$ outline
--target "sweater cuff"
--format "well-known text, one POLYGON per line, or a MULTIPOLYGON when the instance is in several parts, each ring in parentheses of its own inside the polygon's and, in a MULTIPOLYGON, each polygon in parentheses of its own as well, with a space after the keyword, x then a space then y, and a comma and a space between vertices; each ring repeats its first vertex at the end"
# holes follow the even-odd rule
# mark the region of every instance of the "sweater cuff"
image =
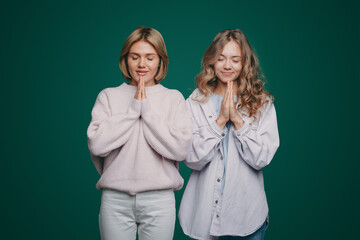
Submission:
POLYGON ((239 139, 246 135, 250 130, 250 125, 248 123, 244 122, 243 126, 237 130, 236 130, 232 124, 231 128, 235 137, 237 137, 239 139))
POLYGON ((215 135, 221 139, 222 139, 226 136, 228 131, 226 127, 223 129, 220 128, 216 122, 217 121, 215 121, 210 124, 210 128, 215 135))

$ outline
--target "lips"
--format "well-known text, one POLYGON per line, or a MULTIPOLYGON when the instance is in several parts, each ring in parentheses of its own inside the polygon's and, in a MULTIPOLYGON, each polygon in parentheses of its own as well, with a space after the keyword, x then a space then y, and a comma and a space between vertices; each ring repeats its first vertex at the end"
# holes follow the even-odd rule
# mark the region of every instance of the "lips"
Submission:
POLYGON ((141 76, 143 76, 147 74, 149 72, 147 71, 137 71, 137 73, 141 76))
POLYGON ((230 72, 221 72, 223 75, 228 76, 232 75, 234 73, 230 72))

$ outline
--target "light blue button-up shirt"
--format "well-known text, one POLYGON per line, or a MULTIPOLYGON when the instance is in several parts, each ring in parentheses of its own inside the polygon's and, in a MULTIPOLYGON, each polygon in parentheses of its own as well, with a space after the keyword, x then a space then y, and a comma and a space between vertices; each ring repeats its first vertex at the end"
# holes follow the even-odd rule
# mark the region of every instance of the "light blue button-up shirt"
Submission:
POLYGON ((235 236, 246 236, 256 231, 262 226, 268 215, 268 207, 264 189, 263 176, 261 169, 270 163, 279 145, 279 138, 275 108, 271 101, 261 108, 262 115, 255 120, 242 115, 245 124, 237 131, 232 124, 229 128, 222 129, 216 124, 217 114, 213 101, 209 100, 203 103, 193 100, 202 98, 197 88, 186 102, 193 121, 193 134, 191 147, 184 163, 193 170, 181 201, 179 212, 179 220, 184 233, 195 239, 212 239, 216 236, 230 235, 235 236), (226 184, 223 184, 224 169, 223 152, 222 146, 225 136, 228 136, 228 151, 226 166, 226 184))
MULTIPOLYGON (((221 192, 222 193, 224 189, 226 178, 226 167, 228 151, 229 134, 225 134, 227 135, 223 138, 222 145, 222 151, 224 163, 224 171, 222 183, 221 192)), ((221 104, 223 99, 224 98, 216 94, 212 94, 210 98, 214 106, 216 114, 216 118, 214 119, 217 119, 220 113, 221 109, 221 104)), ((229 131, 231 124, 231 123, 232 122, 228 121, 225 126, 229 131)), ((234 97, 235 101, 236 99, 236 94, 234 97)))

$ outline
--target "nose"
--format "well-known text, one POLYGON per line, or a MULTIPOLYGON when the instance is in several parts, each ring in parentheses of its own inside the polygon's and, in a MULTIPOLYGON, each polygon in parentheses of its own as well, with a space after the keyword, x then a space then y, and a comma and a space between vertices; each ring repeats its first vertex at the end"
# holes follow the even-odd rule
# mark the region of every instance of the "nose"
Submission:
POLYGON ((231 69, 231 66, 230 61, 231 60, 227 59, 224 64, 224 69, 228 69, 226 70, 231 69))
POLYGON ((138 67, 140 68, 144 68, 145 66, 145 58, 141 57, 139 63, 138 67))

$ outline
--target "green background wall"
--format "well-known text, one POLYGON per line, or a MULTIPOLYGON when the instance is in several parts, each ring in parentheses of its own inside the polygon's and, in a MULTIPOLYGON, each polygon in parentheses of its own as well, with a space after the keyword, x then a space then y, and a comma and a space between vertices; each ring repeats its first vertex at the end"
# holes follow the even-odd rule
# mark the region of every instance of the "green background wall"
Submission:
MULTIPOLYGON (((2 221, 0 228, 0 239, 99 239, 98 218, 101 192, 95 189, 98 175, 92 164, 86 144, 86 130, 90 120, 90 113, 96 97, 102 89, 120 85, 123 81, 117 62, 123 41, 137 26, 144 25, 156 28, 163 34, 170 58, 169 72, 163 83, 166 87, 178 89, 187 98, 194 88, 194 76, 199 72, 201 58, 205 50, 219 30, 239 28, 245 32, 259 57, 262 68, 268 80, 267 88, 275 95, 281 145, 271 164, 263 170, 270 211, 270 225, 266 234, 266 240, 299 239, 353 239, 358 235, 359 217, 359 139, 359 60, 360 10, 359 1, 241 1, 127 1, 36 1, 3 1, 0 8, 1 32, 1 180, 0 214, 2 221)), ((177 222, 174 240, 187 239, 177 222)), ((181 174, 187 182, 190 171, 181 163, 181 174)), ((177 207, 183 192, 176 191, 177 207)))

